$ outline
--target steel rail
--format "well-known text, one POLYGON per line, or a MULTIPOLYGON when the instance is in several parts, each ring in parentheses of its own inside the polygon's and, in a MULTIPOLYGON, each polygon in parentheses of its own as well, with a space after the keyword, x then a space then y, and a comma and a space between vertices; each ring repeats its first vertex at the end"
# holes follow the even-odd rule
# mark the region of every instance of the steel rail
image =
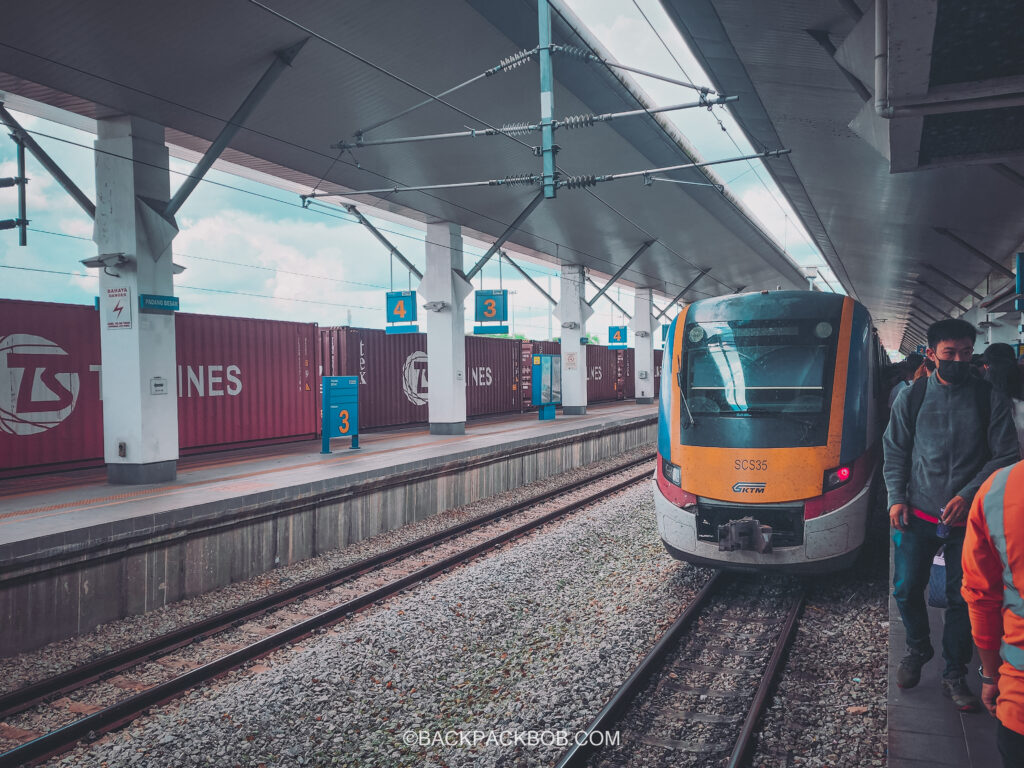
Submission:
MULTIPOLYGON (((593 482, 593 478, 585 478, 527 499, 449 528, 331 571, 323 575, 129 647, 95 659, 79 667, 0 696, 0 721, 52 696, 62 695, 109 675, 227 629, 244 620, 251 620, 290 602, 329 589, 350 578, 395 561, 447 539, 570 492, 593 482)), ((631 469, 653 459, 656 453, 652 452, 615 470, 620 471, 631 469)))
MULTIPOLYGON (((111 731, 133 720, 149 708, 173 699, 190 689, 339 620, 373 603, 386 598, 493 548, 525 534, 572 511, 601 500, 610 494, 647 479, 647 473, 618 483, 577 500, 387 584, 343 603, 245 647, 66 725, 45 735, 0 754, 0 768, 15 766, 49 757, 71 748, 80 739, 111 731)), ((499 514, 508 514, 539 504, 593 482, 593 478, 588 478, 500 511, 499 514)), ((443 532, 439 538, 450 537, 457 527, 461 531, 493 521, 494 513, 443 532)), ((394 553, 411 547, 407 545, 377 557, 348 566, 344 570, 351 570, 382 558, 397 559, 394 553)), ((416 542, 410 551, 416 551, 429 539, 438 539, 438 533, 416 542)), ((647 456, 620 469, 628 469, 650 460, 647 456)), ((191 640, 185 639, 174 647, 188 644, 191 640)), ((330 584, 309 592, 321 591, 330 584)), ((253 618, 265 612, 261 609, 253 618)))
POLYGON ((785 655, 794 636, 797 623, 806 595, 806 591, 801 591, 790 610, 779 634, 779 638, 756 693, 730 757, 727 768, 740 768, 751 746, 755 728, 767 703, 776 680, 783 667, 785 655))
POLYGON ((591 734, 606 729, 620 719, 639 691, 643 688, 669 651, 675 646, 681 633, 694 622, 724 578, 721 571, 716 570, 709 580, 682 612, 594 719, 584 730, 587 737, 581 740, 577 734, 576 741, 557 764, 555 768, 574 768, 585 765, 595 748, 591 743, 591 734))

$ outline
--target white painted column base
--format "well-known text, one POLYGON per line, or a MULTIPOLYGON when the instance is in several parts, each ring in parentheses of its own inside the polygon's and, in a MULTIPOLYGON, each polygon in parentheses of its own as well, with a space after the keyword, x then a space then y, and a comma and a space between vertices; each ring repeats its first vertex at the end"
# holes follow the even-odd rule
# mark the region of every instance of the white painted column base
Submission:
POLYGON ((124 254, 123 260, 107 257, 108 267, 100 269, 99 321, 101 342, 104 456, 110 482, 141 484, 174 480, 179 452, 178 438, 175 327, 173 313, 142 313, 139 308, 140 294, 173 296, 173 281, 171 241, 177 229, 158 214, 169 197, 168 151, 164 143, 164 127, 134 117, 121 116, 99 120, 96 161, 96 213, 93 238, 100 254, 124 254))
POLYGON ((562 408, 564 415, 585 415, 587 408, 587 363, 585 346, 581 342, 581 338, 586 335, 586 321, 593 313, 593 309, 585 302, 585 273, 583 265, 563 265, 561 271, 559 302, 555 309, 555 314, 561 321, 562 408))
POLYGON ((421 305, 425 305, 427 330, 429 427, 431 434, 456 435, 465 433, 466 412, 465 315, 464 301, 473 288, 462 275, 463 261, 461 228, 457 225, 446 222, 428 224, 426 243, 426 269, 418 290, 421 305))

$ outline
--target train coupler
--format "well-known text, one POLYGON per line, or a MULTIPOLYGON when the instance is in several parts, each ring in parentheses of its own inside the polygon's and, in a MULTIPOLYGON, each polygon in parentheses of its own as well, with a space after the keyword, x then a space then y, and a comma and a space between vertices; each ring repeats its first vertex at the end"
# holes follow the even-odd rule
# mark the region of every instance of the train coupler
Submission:
POLYGON ((718 526, 719 551, 751 550, 761 553, 767 553, 772 551, 771 541, 772 529, 771 525, 760 524, 758 520, 751 517, 747 517, 739 520, 733 520, 718 526))

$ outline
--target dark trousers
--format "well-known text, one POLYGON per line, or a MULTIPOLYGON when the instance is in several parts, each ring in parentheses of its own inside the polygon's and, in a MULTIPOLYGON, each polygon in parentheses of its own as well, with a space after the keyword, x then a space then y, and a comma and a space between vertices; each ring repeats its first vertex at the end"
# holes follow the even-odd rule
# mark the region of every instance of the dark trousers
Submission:
POLYGON ((997 733, 997 746, 1002 758, 1004 768, 1024 768, 1024 735, 1008 728, 1000 722, 997 733))
POLYGON ((929 581, 932 560, 941 545, 945 545, 947 607, 945 611, 942 652, 945 661, 944 678, 964 677, 973 654, 973 645, 968 610, 960 591, 962 580, 961 558, 965 529, 954 528, 949 539, 940 539, 935 535, 936 525, 920 519, 911 513, 909 523, 905 531, 894 531, 894 595, 906 632, 906 643, 909 650, 925 653, 931 648, 929 624, 924 594, 929 581))

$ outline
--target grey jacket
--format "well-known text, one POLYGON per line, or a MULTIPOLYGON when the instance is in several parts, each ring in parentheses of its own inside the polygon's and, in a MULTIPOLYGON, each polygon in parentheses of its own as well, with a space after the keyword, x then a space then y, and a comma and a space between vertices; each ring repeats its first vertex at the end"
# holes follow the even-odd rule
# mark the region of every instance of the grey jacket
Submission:
POLYGON ((1020 458, 1010 401, 1003 393, 992 391, 990 421, 987 435, 983 434, 971 382, 957 386, 941 384, 933 374, 928 380, 914 435, 910 432, 909 417, 911 388, 904 389, 895 400, 888 427, 883 438, 883 473, 887 489, 889 506, 903 503, 934 516, 953 496, 960 495, 969 504, 985 479, 996 470, 1016 462, 1020 458))

